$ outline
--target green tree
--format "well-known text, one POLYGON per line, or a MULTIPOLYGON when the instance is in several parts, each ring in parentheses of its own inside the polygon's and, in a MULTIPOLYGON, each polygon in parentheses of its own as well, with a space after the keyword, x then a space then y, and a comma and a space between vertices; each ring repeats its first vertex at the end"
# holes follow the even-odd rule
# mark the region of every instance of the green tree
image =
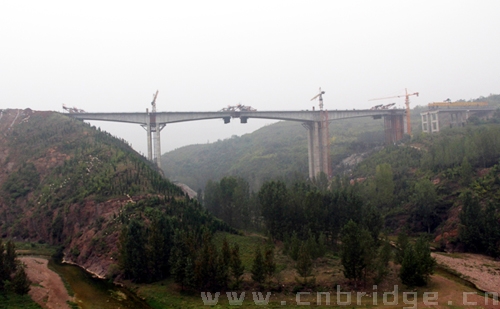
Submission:
POLYGON ((8 279, 10 275, 10 273, 7 269, 4 262, 5 258, 4 259, 5 254, 4 252, 5 250, 2 238, 0 238, 0 290, 1 292, 4 288, 4 281, 8 279))
POLYGON ((12 284, 11 286, 13 290, 16 294, 23 295, 27 294, 30 290, 31 281, 28 278, 23 265, 19 265, 19 266, 12 279, 12 284))
POLYGON ((230 177, 225 177, 221 180, 219 185, 220 189, 220 200, 222 211, 221 215, 221 219, 222 219, 231 226, 235 226, 235 224, 238 220, 238 210, 236 207, 234 195, 236 187, 238 186, 237 179, 234 177, 228 176, 230 177))
POLYGON ((379 284, 389 273, 389 263, 392 257, 392 248, 388 240, 384 239, 381 246, 378 248, 377 257, 374 268, 375 272, 375 279, 374 277, 375 284, 379 284))
POLYGON ((258 197, 262 208, 262 215, 263 217, 270 235, 277 239, 283 239, 283 237, 286 232, 286 217, 285 217, 288 201, 288 192, 285 183, 280 181, 272 181, 264 183, 264 184, 259 191, 258 197))
POLYGON ((175 282, 181 286, 181 290, 192 285, 196 285, 194 262, 189 254, 188 248, 186 246, 178 236, 177 237, 171 252, 170 262, 171 268, 171 273, 175 282))
POLYGON ((459 170, 461 181, 462 184, 466 186, 467 185, 469 184, 474 171, 473 168, 468 159, 466 156, 464 156, 459 170))
POLYGON ((382 163, 384 164, 377 165, 375 174, 374 183, 374 195, 378 206, 383 207, 391 207, 394 199, 394 190, 395 186, 393 173, 391 165, 387 163, 382 163))
POLYGON ((222 262, 225 264, 223 265, 229 266, 230 264, 231 256, 231 252, 229 244, 226 238, 225 239, 224 237, 221 251, 222 255, 222 262))
POLYGON ((14 242, 12 240, 8 240, 6 244, 5 244, 4 265, 5 268, 9 274, 9 275, 15 272, 17 267, 17 261, 16 263, 17 256, 14 242))
POLYGON ((414 191, 413 200, 416 205, 416 213, 418 220, 423 223, 426 229, 427 233, 430 233, 437 216, 436 213, 436 205, 438 198, 435 187, 430 180, 426 179, 420 179, 415 185, 414 191))
POLYGON ((244 266, 243 266, 239 252, 239 245, 235 243, 231 251, 231 260, 230 258, 231 273, 234 279, 234 288, 239 288, 239 286, 241 282, 241 278, 244 272, 244 266))
POLYGON ((256 251, 255 252, 253 263, 251 271, 252 275, 252 280, 257 283, 261 285, 264 281, 266 276, 266 270, 264 264, 264 260, 260 247, 257 247, 256 251))
POLYGON ((365 277, 365 272, 372 262, 374 257, 373 254, 373 241, 369 232, 363 227, 358 226, 354 221, 350 220, 343 228, 341 234, 341 260, 344 270, 344 276, 348 279, 354 280, 355 288, 358 281, 365 277))
POLYGON ((289 254, 292 259, 296 261, 298 258, 299 251, 300 249, 301 243, 296 232, 297 231, 294 231, 290 240, 290 243, 289 254))
POLYGON ((169 264, 171 249, 173 242, 173 230, 167 216, 159 212, 152 221, 149 229, 148 246, 148 259, 150 263, 151 275, 153 280, 162 280, 170 275, 170 264, 169 264))
POLYGON ((136 282, 145 282, 149 281, 148 261, 146 247, 147 240, 144 227, 137 219, 133 219, 122 231, 120 242, 120 265, 124 272, 125 277, 131 279, 136 282))
POLYGON ((276 270, 276 264, 274 258, 274 251, 272 246, 267 246, 265 251, 264 254, 264 269, 265 277, 266 277, 268 281, 268 285, 270 285, 271 279, 274 274, 276 270))
POLYGON ((431 274, 433 273, 436 262, 431 256, 429 245, 424 237, 420 237, 414 245, 408 244, 404 252, 403 262, 402 260, 399 276, 404 284, 410 287, 427 285, 431 274))
POLYGON ((397 264, 401 264, 403 261, 406 249, 409 244, 409 240, 408 233, 406 229, 403 229, 398 235, 396 243, 396 252, 395 259, 397 264))
POLYGON ((305 245, 303 244, 300 248, 299 250, 298 257, 296 265, 296 269, 299 274, 302 278, 301 284, 306 285, 307 285, 308 281, 307 280, 308 277, 312 276, 313 264, 311 257, 305 245))
POLYGON ((464 246, 467 251, 476 252, 483 252, 483 235, 484 221, 481 212, 481 207, 477 198, 473 197, 471 192, 468 191, 463 194, 462 201, 463 205, 459 217, 461 224, 459 230, 459 237, 464 246))
POLYGON ((484 236, 483 240, 485 249, 485 253, 493 257, 497 258, 500 254, 500 218, 497 213, 495 205, 490 201, 484 211, 484 236))

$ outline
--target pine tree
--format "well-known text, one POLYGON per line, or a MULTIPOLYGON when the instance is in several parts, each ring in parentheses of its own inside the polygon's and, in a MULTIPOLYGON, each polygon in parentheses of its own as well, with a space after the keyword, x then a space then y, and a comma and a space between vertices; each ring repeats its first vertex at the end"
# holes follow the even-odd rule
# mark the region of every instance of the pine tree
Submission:
POLYGON ((159 214, 158 217, 153 220, 151 224, 148 240, 148 253, 152 278, 154 280, 162 280, 170 275, 170 266, 169 262, 170 258, 170 253, 172 245, 172 236, 173 232, 167 215, 159 214))
POLYGON ((300 247, 297 261, 296 266, 297 271, 302 278, 302 282, 300 282, 304 285, 307 285, 307 277, 308 277, 312 275, 313 265, 311 257, 305 245, 304 244, 300 247))
POLYGON ((223 239, 222 250, 222 262, 225 264, 223 265, 229 266, 231 257, 231 251, 228 242, 226 238, 223 239))
POLYGON ((400 270, 400 277, 403 283, 404 284, 410 287, 417 286, 423 286, 427 284, 431 274, 432 274, 436 263, 435 259, 431 257, 429 245, 424 237, 420 237, 414 245, 408 244, 404 252, 404 255, 400 270))
POLYGON ((400 273, 399 275, 403 283, 404 284, 410 287, 420 285, 417 277, 418 267, 418 263, 414 248, 410 243, 405 249, 403 253, 403 256, 401 264, 400 273))
POLYGON ((498 216, 496 214, 496 208, 494 204, 490 202, 484 211, 485 225, 484 223, 485 236, 483 240, 485 244, 486 254, 496 258, 500 255, 500 225, 498 216))
POLYGON ((252 275, 252 280, 260 284, 264 283, 265 277, 265 271, 264 260, 261 251, 260 247, 258 247, 255 252, 255 254, 253 264, 251 271, 252 275))
POLYGON ((5 268, 4 258, 5 254, 4 251, 5 251, 3 242, 1 238, 0 239, 0 290, 1 292, 4 288, 4 281, 8 279, 10 274, 9 272, 8 274, 6 267, 5 268))
POLYGON ((472 252, 481 252, 482 250, 483 236, 484 238, 483 231, 484 225, 483 218, 481 215, 481 207, 477 198, 473 197, 471 191, 466 191, 463 196, 463 206, 459 216, 461 225, 459 231, 459 237, 461 241, 465 246, 465 249, 472 252))
POLYGON ((385 239, 382 244, 379 248, 377 256, 377 259, 375 263, 375 279, 374 277, 375 284, 379 284, 387 275, 389 272, 389 263, 391 259, 392 255, 392 249, 389 240, 385 239))
POLYGON ((231 273, 234 279, 234 287, 238 289, 241 282, 241 276, 243 275, 244 271, 244 267, 241 260, 239 252, 239 248, 238 244, 235 244, 232 249, 231 252, 231 258, 230 263, 231 269, 231 273))
POLYGON ((409 244, 409 240, 408 235, 406 230, 399 232, 397 239, 397 244, 396 242, 397 249, 396 253, 395 258, 397 264, 402 264, 406 248, 409 244))
POLYGON ((311 258, 312 259, 316 259, 318 256, 319 258, 318 249, 318 245, 315 238, 314 233, 313 235, 311 231, 309 231, 309 236, 306 242, 305 243, 307 251, 308 251, 311 258))
POLYGON ((194 271, 195 267, 194 261, 189 256, 186 260, 184 271, 184 276, 182 280, 182 286, 185 286, 191 288, 196 288, 195 273, 194 271))
POLYGON ((225 289, 228 287, 229 277, 229 261, 226 265, 224 254, 221 252, 218 256, 217 260, 216 271, 216 285, 218 289, 225 289))
POLYGON ((15 272, 17 267, 16 262, 17 255, 15 250, 15 246, 14 242, 11 241, 13 240, 8 240, 5 246, 4 265, 4 266, 6 270, 9 275, 15 272))
POLYGON ((292 236, 290 242, 290 250, 289 248, 290 256, 291 258, 296 261, 298 257, 299 250, 301 245, 301 243, 296 232, 294 231, 292 234, 292 236))
POLYGON ((276 270, 276 264, 274 260, 274 251, 272 247, 268 246, 264 254, 264 270, 265 276, 268 280, 268 284, 270 284, 272 276, 273 276, 276 270))
POLYGON ((170 260, 171 268, 171 273, 173 277, 175 282, 181 286, 181 290, 183 290, 185 286, 186 270, 189 257, 180 247, 174 246, 171 256, 170 260))
POLYGON ((324 234, 325 233, 320 233, 320 235, 318 238, 318 250, 317 248, 318 253, 318 257, 324 257, 326 253, 327 249, 326 242, 326 238, 324 234))
POLYGON ((131 279, 136 282, 147 282, 150 278, 148 268, 148 263, 146 247, 146 237, 144 228, 140 222, 136 219, 133 219, 129 224, 122 232, 120 243, 120 264, 124 272, 125 277, 131 279))
POLYGON ((27 294, 30 290, 31 281, 28 278, 23 265, 19 265, 19 266, 12 280, 12 284, 11 286, 13 290, 16 294, 23 295, 27 294))
POLYGON ((350 220, 343 228, 341 234, 342 245, 341 246, 341 260, 344 270, 344 276, 348 279, 354 279, 355 288, 357 285, 357 281, 363 278, 367 269, 373 261, 374 257, 372 253, 373 251, 373 242, 372 237, 368 231, 362 227, 359 227, 354 221, 350 220))

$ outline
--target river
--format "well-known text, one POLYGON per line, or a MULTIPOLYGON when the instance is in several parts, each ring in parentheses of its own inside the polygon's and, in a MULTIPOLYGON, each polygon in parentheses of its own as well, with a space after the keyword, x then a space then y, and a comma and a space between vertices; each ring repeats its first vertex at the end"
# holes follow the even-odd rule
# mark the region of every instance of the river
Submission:
POLYGON ((152 309, 147 303, 125 288, 117 286, 105 280, 95 278, 78 266, 66 264, 59 264, 50 259, 49 264, 50 268, 57 272, 69 286, 74 293, 76 303, 83 309, 115 309, 119 308, 152 309))

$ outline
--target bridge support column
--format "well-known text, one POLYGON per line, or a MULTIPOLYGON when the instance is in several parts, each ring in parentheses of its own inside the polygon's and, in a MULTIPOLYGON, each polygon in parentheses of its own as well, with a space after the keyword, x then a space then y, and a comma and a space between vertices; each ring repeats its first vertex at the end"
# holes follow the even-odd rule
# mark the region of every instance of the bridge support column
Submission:
POLYGON ((402 115, 389 115, 384 117, 385 135, 385 140, 387 144, 395 143, 396 142, 402 139, 404 134, 404 116, 402 115))
POLYGON ((147 117, 146 116, 147 120, 146 126, 145 128, 147 132, 147 147, 148 155, 147 157, 149 161, 152 161, 152 137, 151 122, 150 115, 148 111, 148 109, 146 109, 147 117))
POLYGON ((154 136, 153 134, 154 144, 154 161, 159 169, 161 170, 161 143, 160 134, 161 130, 165 127, 165 124, 160 124, 156 123, 158 124, 154 124, 154 130, 153 128, 154 136))
POLYGON ((146 120, 146 125, 141 125, 146 129, 147 133, 147 144, 148 152, 147 156, 148 160, 155 163, 161 171, 161 143, 160 134, 161 130, 165 127, 166 123, 156 123, 156 113, 149 113, 148 109, 145 110, 147 115, 146 120), (153 151, 153 144, 154 146, 154 154, 153 151))
POLYGON ((314 147, 313 140, 314 142, 313 131, 313 123, 303 123, 303 125, 308 131, 308 136, 307 134, 308 140, 308 160, 309 174, 309 178, 312 179, 313 178, 315 174, 314 169, 314 153, 313 149, 314 147))
POLYGON ((314 122, 313 125, 313 155, 314 173, 314 177, 318 176, 321 170, 321 154, 320 152, 321 148, 320 144, 321 140, 320 135, 320 126, 318 122, 314 122))
POLYGON ((321 112, 322 114, 322 121, 318 125, 320 128, 320 137, 321 141, 320 145, 321 161, 321 172, 325 173, 326 177, 331 177, 329 155, 329 128, 328 115, 326 110, 321 112))
POLYGON ((322 124, 322 122, 318 122, 310 122, 302 124, 308 131, 308 152, 309 174, 309 178, 312 179, 318 176, 322 172, 329 176, 328 140, 329 139, 328 132, 328 127, 322 124))

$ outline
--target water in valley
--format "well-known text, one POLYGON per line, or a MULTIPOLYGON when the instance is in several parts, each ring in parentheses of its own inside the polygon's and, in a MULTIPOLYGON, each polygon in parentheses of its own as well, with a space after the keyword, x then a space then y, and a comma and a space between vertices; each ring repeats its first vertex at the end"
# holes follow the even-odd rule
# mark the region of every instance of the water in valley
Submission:
POLYGON ((126 289, 115 285, 105 280, 95 278, 78 266, 66 264, 59 264, 50 259, 49 266, 58 273, 69 286, 74 293, 75 301, 82 309, 112 309, 123 308, 151 309, 151 307, 133 293, 126 289))

